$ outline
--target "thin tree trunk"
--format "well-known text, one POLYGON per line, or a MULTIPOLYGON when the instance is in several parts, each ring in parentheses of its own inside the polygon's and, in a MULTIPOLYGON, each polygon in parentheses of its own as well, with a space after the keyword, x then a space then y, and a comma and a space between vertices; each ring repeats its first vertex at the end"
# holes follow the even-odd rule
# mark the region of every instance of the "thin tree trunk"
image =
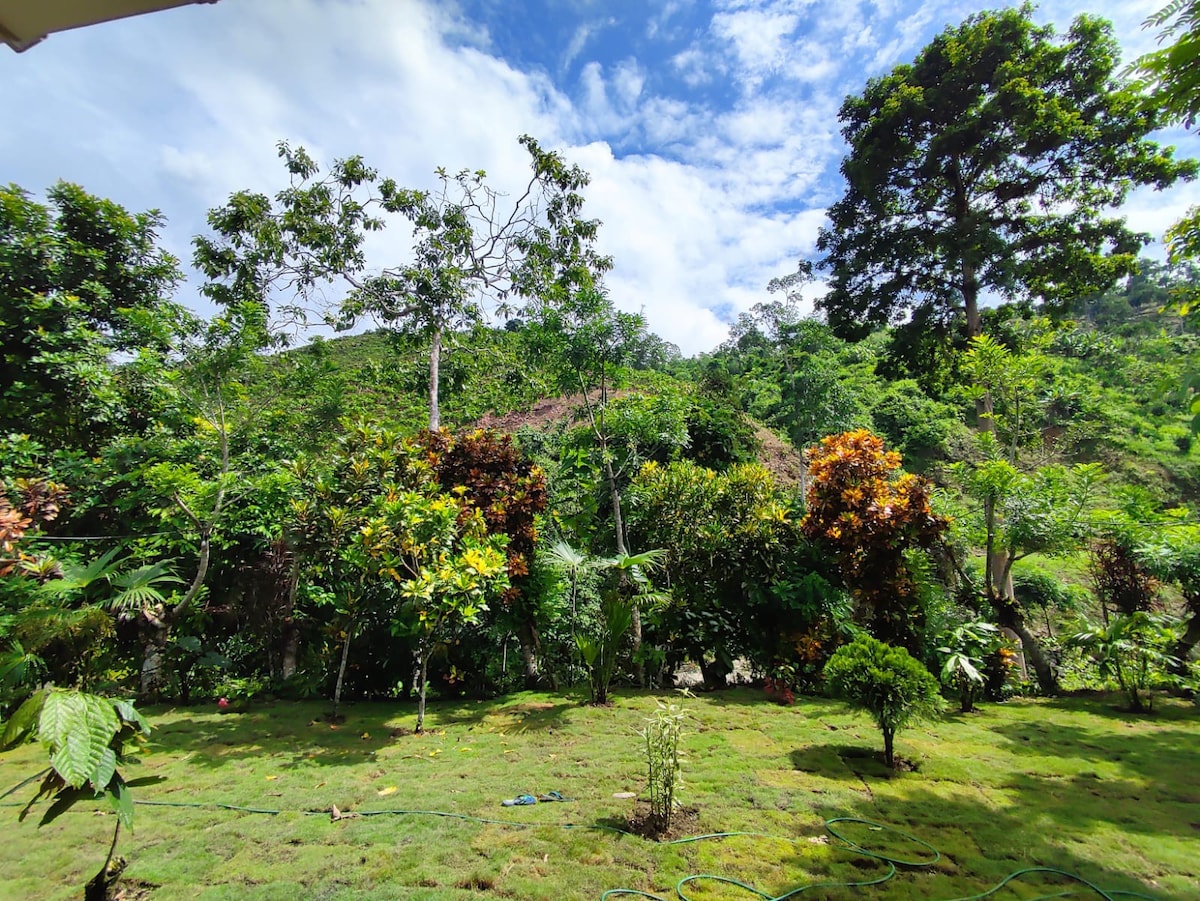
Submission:
MULTIPOLYGON (((526 620, 520 623, 517 632, 522 650, 525 673, 525 685, 527 689, 534 689, 540 686, 542 679, 540 667, 540 637, 533 622, 526 620)), ((556 680, 551 672, 549 677, 552 689, 557 690, 556 680)))
POLYGON ((433 334, 430 351, 429 368, 429 430, 434 431, 440 428, 439 389, 440 375, 440 360, 442 348, 442 328, 436 328, 433 334))
MULTIPOLYGON (((621 495, 615 474, 605 453, 604 470, 609 486, 613 514, 616 545, 618 555, 624 556, 628 555, 623 516, 621 506, 621 495)), ((639 606, 634 602, 632 609, 631 632, 635 674, 639 687, 646 688, 645 667, 640 657, 643 635, 642 624, 639 606)))
POLYGON ((120 832, 120 819, 116 823, 112 840, 105 861, 97 874, 89 881, 85 887, 84 901, 108 901, 108 889, 111 883, 115 881, 116 873, 110 878, 109 869, 116 847, 120 832))
POLYGON ((890 768, 894 768, 894 730, 885 728, 883 731, 885 759, 886 765, 890 768))
POLYGON ((335 689, 333 703, 332 718, 336 719, 339 713, 340 701, 348 659, 348 655, 356 624, 352 620, 348 625, 343 647, 335 689))
POLYGON ((280 669, 280 677, 285 681, 293 677, 297 671, 299 644, 299 629, 294 616, 300 569, 299 556, 294 556, 289 582, 283 627, 280 669))
POLYGON ((432 654, 432 648, 421 651, 418 692, 418 708, 415 732, 419 734, 424 731, 424 723, 426 708, 426 690, 428 662, 432 654))

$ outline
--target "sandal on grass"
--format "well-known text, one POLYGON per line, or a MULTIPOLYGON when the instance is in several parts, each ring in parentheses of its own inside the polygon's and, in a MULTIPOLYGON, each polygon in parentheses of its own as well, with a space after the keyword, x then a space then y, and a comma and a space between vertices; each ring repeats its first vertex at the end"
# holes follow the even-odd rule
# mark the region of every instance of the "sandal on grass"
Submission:
POLYGON ((544 794, 537 795, 537 800, 543 802, 560 802, 571 801, 575 799, 565 797, 557 791, 551 791, 544 794))
POLYGON ((526 806, 536 804, 539 799, 529 794, 523 794, 511 799, 506 799, 502 801, 502 805, 507 807, 514 806, 526 806))

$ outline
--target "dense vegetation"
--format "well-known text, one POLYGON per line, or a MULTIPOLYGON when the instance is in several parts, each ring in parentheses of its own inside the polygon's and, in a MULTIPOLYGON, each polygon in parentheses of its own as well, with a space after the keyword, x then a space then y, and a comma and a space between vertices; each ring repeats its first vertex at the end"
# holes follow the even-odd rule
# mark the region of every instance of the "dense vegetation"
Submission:
POLYGON ((14 185, 0 191, 0 706, 6 747, 39 735, 53 752, 43 792, 70 802, 85 785, 109 794, 127 826, 133 811, 118 765, 146 724, 123 698, 242 707, 257 697, 331 698, 334 726, 344 699, 416 699, 415 733, 425 731, 426 700, 585 685, 598 706, 629 686, 664 688, 687 661, 717 690, 737 672, 783 702, 828 688, 876 716, 891 767, 895 729, 938 710, 937 686, 969 713, 977 702, 1114 685, 1139 713, 1163 690, 1195 694, 1200 633, 1200 459, 1187 399, 1200 367, 1200 337, 1190 305, 1200 273, 1178 248, 1167 265, 1136 256, 1144 241, 1106 211, 1133 187, 1194 177, 1197 167, 1146 139, 1161 116, 1115 74, 1115 46, 1106 24, 1082 17, 1064 39, 1031 25, 1029 9, 976 15, 844 106, 847 190, 820 242, 832 287, 817 319, 799 313, 811 260, 735 321, 722 346, 689 360, 607 297, 595 222, 583 214, 587 174, 528 137, 529 190, 505 211, 481 172, 441 173, 435 190, 402 188, 355 156, 322 169, 304 150, 280 145, 288 186, 273 197, 241 191, 211 212, 193 259, 216 313, 206 321, 172 299, 183 270, 156 242, 157 213, 133 214, 74 185, 53 185, 42 200, 14 185), (397 222, 413 232, 411 257, 381 265, 365 259, 365 236, 397 222), (379 330, 286 347, 280 326, 320 317, 346 331, 370 318, 379 330), (935 85, 966 103, 948 121, 935 85), (313 309, 316 297, 343 294, 335 311, 313 309))

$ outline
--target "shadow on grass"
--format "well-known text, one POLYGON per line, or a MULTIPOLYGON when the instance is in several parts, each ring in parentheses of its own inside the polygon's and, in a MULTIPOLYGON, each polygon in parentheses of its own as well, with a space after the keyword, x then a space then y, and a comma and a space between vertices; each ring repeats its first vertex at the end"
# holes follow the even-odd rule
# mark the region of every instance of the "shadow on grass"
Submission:
MULTIPOLYGON (((415 722, 415 702, 361 702, 342 705, 343 720, 328 722, 328 702, 262 702, 245 711, 217 713, 189 707, 189 718, 165 718, 161 714, 184 712, 178 709, 150 710, 155 728, 150 737, 151 750, 187 757, 188 764, 216 769, 238 760, 266 756, 284 757, 295 764, 305 763, 326 766, 353 766, 374 759, 377 751, 412 746, 414 753, 424 755, 423 737, 412 732, 415 722)), ((446 729, 469 730, 484 726, 511 733, 550 731, 567 725, 566 717, 580 704, 570 699, 551 704, 539 698, 523 699, 519 696, 482 702, 432 701, 427 709, 426 726, 432 736, 446 729)))
POLYGON ((516 700, 507 699, 463 705, 459 702, 448 702, 435 708, 437 724, 442 727, 476 727, 487 722, 502 723, 509 731, 520 732, 550 730, 567 726, 567 712, 582 707, 582 702, 571 697, 556 703, 539 700, 516 700))
MULTIPOLYGON (((1034 757, 1071 759, 1099 764, 1117 764, 1124 775, 1161 791, 1171 792, 1187 803, 1200 804, 1200 782, 1193 777, 1200 767, 1200 740, 1196 729, 1154 727, 1145 731, 1133 731, 1137 725, 1131 722, 1127 730, 1116 724, 1100 729, 1091 729, 1073 724, 1058 723, 1048 720, 994 726, 990 732, 1006 741, 1009 753, 1034 757)), ((1094 771, 1086 771, 1076 776, 1098 780, 1100 776, 1094 771)))
POLYGON ((184 756, 191 765, 217 768, 242 759, 269 756, 280 756, 322 765, 352 766, 373 759, 377 751, 398 741, 420 740, 420 736, 403 735, 398 724, 409 720, 408 705, 389 703, 366 703, 343 705, 344 720, 334 724, 327 721, 328 704, 324 702, 265 702, 242 712, 196 714, 187 719, 175 719, 163 722, 151 712, 151 722, 155 727, 149 738, 150 750, 184 756))
MULTIPOLYGON (((1021 805, 1007 810, 961 797, 948 797, 935 787, 911 787, 902 798, 877 798, 875 806, 852 812, 817 805, 817 814, 829 818, 855 815, 896 828, 896 832, 855 824, 837 827, 866 850, 906 859, 922 859, 925 849, 902 834, 907 833, 935 847, 942 858, 933 868, 902 868, 885 893, 888 899, 976 897, 1022 869, 1045 867, 1066 871, 1108 891, 1134 891, 1153 898, 1195 897, 1129 876, 1120 866, 1116 855, 1101 861, 1078 854, 1076 850, 1103 818, 1121 830, 1130 829, 1166 837, 1183 835, 1182 829, 1119 813, 1110 802, 1098 802, 1094 809, 1081 805, 1076 794, 1081 788, 1069 782, 1052 786, 1045 780, 1022 776, 1010 787, 1020 792, 1021 805)), ((1030 873, 1016 879, 1017 894, 1010 888, 996 897, 1056 897, 1058 892, 1080 889, 1082 898, 1095 894, 1080 883, 1056 874, 1030 873)), ((878 872, 870 860, 849 849, 832 857, 830 878, 847 881, 868 880, 878 872)), ((833 890, 823 898, 836 899, 861 897, 852 891, 833 890)), ((1173 876, 1189 885, 1195 882, 1195 869, 1189 874, 1176 872, 1173 876)), ((1169 871, 1169 865, 1160 860, 1143 869, 1169 871)), ((798 854, 795 865, 804 866, 804 858, 798 854)), ((830 848, 839 847, 838 841, 830 839, 830 848)))
POLYGON ((1186 722, 1200 726, 1200 708, 1194 703, 1171 697, 1163 692, 1157 691, 1152 694, 1153 708, 1150 712, 1135 713, 1130 710, 1127 697, 1122 693, 1087 690, 1042 700, 1038 702, 1042 707, 1054 710, 1061 710, 1075 714, 1085 710, 1089 714, 1128 722, 1167 723, 1186 722))
POLYGON ((816 744, 793 750, 789 756, 794 769, 829 779, 858 781, 865 777, 879 779, 890 779, 906 776, 905 769, 891 769, 885 763, 882 751, 863 744, 847 745, 816 744))

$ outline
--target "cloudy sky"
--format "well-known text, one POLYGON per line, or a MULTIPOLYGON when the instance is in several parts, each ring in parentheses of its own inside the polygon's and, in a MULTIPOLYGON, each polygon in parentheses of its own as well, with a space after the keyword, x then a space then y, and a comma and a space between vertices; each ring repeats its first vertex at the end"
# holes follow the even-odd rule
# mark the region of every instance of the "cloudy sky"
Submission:
MULTIPOLYGON (((135 209, 159 208, 168 218, 162 242, 185 261, 208 210, 242 187, 273 193, 285 184, 275 142, 302 144, 321 162, 357 153, 402 184, 430 188, 435 167, 486 169, 491 183, 506 191, 523 186, 528 161, 516 138, 526 132, 591 172, 587 211, 602 220, 601 248, 616 259, 609 290, 620 307, 645 313, 653 330, 689 354, 710 350, 724 338, 729 320, 763 298, 768 279, 794 270, 796 259, 811 254, 825 208, 843 191, 838 169, 843 150, 835 114, 845 94, 861 91, 866 79, 911 59, 935 34, 977 8, 966 0, 470 0, 223 0, 56 35, 20 55, 0 46, 0 77, 6 109, 0 136, 0 177, 37 193, 62 178, 135 209)), ((1140 23, 1166 0, 1051 0, 1035 16, 1064 30, 1084 10, 1113 19, 1127 59, 1154 46, 1140 23)), ((1156 236, 1189 205, 1200 201, 1200 187, 1188 184, 1164 194, 1140 193, 1125 210, 1132 225, 1156 236)), ((396 264, 404 253, 404 240, 374 242, 371 260, 379 267, 396 264)), ((1200 138, 1176 132, 1161 136, 1190 154, 1200 154, 1200 138)), ((181 296, 194 300, 194 277, 181 296)))

